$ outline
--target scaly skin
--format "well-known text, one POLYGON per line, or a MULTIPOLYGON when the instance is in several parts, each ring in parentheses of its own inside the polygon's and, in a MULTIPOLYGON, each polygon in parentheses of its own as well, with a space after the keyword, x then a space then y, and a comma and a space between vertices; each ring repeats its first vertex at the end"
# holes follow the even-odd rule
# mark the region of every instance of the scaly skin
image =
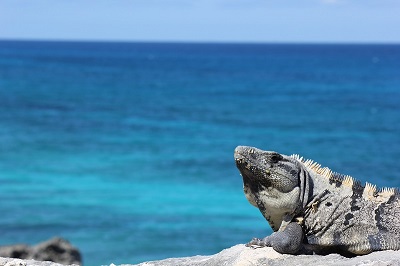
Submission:
POLYGON ((400 197, 397 189, 387 188, 377 190, 375 186, 368 183, 364 186, 349 176, 334 173, 328 168, 324 168, 310 160, 306 160, 296 155, 288 156, 269 151, 264 151, 253 147, 239 146, 235 150, 234 156, 236 164, 243 178, 244 190, 246 197, 252 205, 258 208, 273 229, 274 233, 262 239, 253 239, 247 245, 270 246, 280 253, 296 254, 305 250, 321 254, 336 252, 346 255, 366 254, 376 250, 400 250, 400 197))

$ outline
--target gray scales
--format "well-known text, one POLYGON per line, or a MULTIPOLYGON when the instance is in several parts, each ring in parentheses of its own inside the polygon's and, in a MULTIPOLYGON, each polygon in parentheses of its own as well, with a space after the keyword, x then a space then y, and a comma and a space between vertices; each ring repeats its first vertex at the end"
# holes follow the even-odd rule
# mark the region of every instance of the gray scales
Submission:
POLYGON ((243 178, 244 192, 249 202, 260 210, 274 231, 271 235, 261 239, 255 238, 249 242, 247 246, 269 246, 281 253, 294 254, 326 254, 335 252, 347 256, 361 255, 380 250, 400 250, 400 195, 397 189, 393 188, 377 189, 375 185, 368 183, 364 186, 350 176, 334 173, 330 169, 310 160, 305 159, 297 155, 288 156, 269 151, 264 151, 253 147, 239 146, 235 150, 234 156, 236 164, 243 178))

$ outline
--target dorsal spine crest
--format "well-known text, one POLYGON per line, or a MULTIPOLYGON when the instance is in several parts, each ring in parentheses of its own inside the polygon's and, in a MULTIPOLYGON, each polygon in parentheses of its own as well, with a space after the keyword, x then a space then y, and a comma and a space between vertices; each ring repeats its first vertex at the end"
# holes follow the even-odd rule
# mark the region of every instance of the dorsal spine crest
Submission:
POLYGON ((374 185, 370 183, 366 182, 366 186, 362 186, 360 182, 349 175, 344 175, 334 172, 327 167, 321 167, 321 165, 314 161, 300 156, 297 154, 290 156, 295 159, 301 163, 307 168, 315 173, 324 177, 328 180, 334 182, 340 182, 344 186, 353 188, 357 189, 361 189, 363 197, 370 200, 374 198, 383 198, 388 199, 394 195, 399 195, 400 193, 396 188, 383 188, 379 189, 374 185))

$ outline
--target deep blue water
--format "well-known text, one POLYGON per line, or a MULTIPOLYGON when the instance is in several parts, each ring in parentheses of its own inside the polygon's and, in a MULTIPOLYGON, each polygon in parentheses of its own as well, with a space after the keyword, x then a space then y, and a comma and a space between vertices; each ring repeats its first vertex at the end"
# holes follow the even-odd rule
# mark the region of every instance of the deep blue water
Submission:
POLYGON ((82 251, 85 265, 133 263, 169 257, 216 253, 224 248, 269 234, 271 230, 258 211, 247 202, 242 192, 241 178, 234 164, 233 151, 236 145, 250 145, 287 154, 298 153, 344 174, 350 174, 363 182, 367 180, 382 186, 400 186, 399 164, 400 150, 400 45, 179 44, 121 43, 30 42, 1 41, 0 49, 0 244, 35 243, 57 235, 67 238, 82 251))

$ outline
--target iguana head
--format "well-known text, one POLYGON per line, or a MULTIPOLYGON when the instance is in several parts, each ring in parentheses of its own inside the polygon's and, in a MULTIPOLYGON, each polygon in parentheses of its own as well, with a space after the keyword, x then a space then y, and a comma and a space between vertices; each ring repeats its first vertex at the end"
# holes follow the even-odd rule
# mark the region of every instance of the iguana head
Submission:
POLYGON ((267 219, 271 226, 275 231, 279 229, 283 220, 291 219, 295 216, 295 212, 301 204, 300 197, 300 188, 299 179, 301 168, 297 160, 289 156, 278 154, 280 153, 269 151, 264 151, 256 148, 244 146, 238 146, 235 150, 234 156, 236 164, 243 178, 244 190, 246 197, 251 204, 259 208, 264 217, 267 219))

